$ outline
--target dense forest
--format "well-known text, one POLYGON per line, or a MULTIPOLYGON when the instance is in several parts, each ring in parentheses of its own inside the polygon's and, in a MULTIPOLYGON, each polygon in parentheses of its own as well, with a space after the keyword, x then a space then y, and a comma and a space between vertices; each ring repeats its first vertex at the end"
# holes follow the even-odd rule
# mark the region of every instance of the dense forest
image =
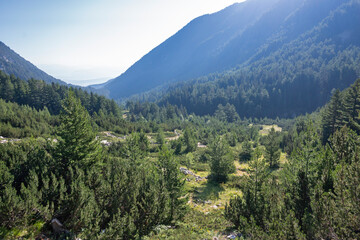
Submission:
POLYGON ((70 89, 73 91, 76 96, 80 99, 82 104, 87 110, 94 120, 94 124, 102 129, 112 130, 123 123, 121 116, 121 109, 114 101, 93 93, 89 93, 79 88, 75 88, 64 85, 54 84, 46 84, 44 81, 32 79, 25 81, 18 78, 13 75, 8 75, 0 71, 0 94, 2 110, 0 126, 1 126, 0 135, 7 137, 18 137, 39 136, 43 134, 49 134, 53 133, 53 127, 59 125, 59 120, 58 116, 62 108, 61 104, 66 97, 70 89))
POLYGON ((288 162, 282 166, 282 170, 274 171, 271 158, 275 155, 270 143, 275 139, 270 137, 274 132, 269 134, 264 159, 261 159, 261 154, 255 152, 249 164, 252 169, 252 173, 242 181, 242 188, 243 196, 231 199, 225 210, 225 216, 243 232, 255 239, 357 239, 360 235, 359 220, 360 214, 359 195, 359 176, 360 164, 358 154, 360 122, 359 109, 359 87, 360 80, 343 92, 335 92, 330 102, 323 110, 321 115, 322 119, 319 125, 311 121, 299 121, 287 135, 288 162))
MULTIPOLYGON (((44 81, 32 79, 25 81, 18 78, 13 75, 8 75, 1 71, 0 72, 0 97, 5 100, 27 105, 39 110, 45 107, 49 110, 50 113, 56 115, 60 113, 61 108, 61 101, 66 97, 69 86, 61 85, 53 83, 48 85, 44 81)), ((105 97, 85 91, 79 88, 72 88, 78 98, 80 98, 82 103, 90 114, 103 112, 105 114, 111 114, 115 116, 119 116, 121 111, 118 105, 114 101, 106 99, 105 97)))
POLYGON ((303 114, 310 113, 322 106, 329 100, 333 89, 343 89, 349 86, 360 76, 359 60, 360 50, 357 46, 341 50, 335 45, 329 47, 323 44, 315 44, 303 42, 299 42, 289 46, 286 50, 273 55, 266 59, 258 61, 247 67, 221 74, 215 74, 195 80, 177 84, 169 88, 169 92, 159 99, 159 105, 171 104, 184 107, 188 113, 194 113, 198 115, 214 114, 218 109, 220 105, 233 105, 240 117, 269 117, 273 118, 280 117, 293 117, 303 114), (295 50, 302 53, 293 55, 295 50))
POLYGON ((1 73, 1 134, 6 137, 0 141, 0 236, 4 239, 200 239, 218 238, 261 239, 358 239, 360 231, 359 179, 360 169, 359 154, 360 114, 360 79, 343 91, 335 90, 328 104, 313 114, 292 119, 246 118, 239 116, 234 106, 229 104, 220 105, 213 115, 200 116, 187 113, 187 108, 169 104, 163 106, 153 103, 128 102, 123 111, 114 102, 82 90, 31 80, 27 82, 1 73))

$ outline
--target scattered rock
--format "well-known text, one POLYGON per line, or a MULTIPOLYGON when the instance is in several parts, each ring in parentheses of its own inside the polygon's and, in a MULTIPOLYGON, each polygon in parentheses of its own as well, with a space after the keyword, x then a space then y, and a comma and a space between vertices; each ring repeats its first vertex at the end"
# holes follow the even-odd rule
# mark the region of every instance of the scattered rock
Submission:
POLYGON ((180 172, 181 172, 186 175, 190 175, 195 177, 196 182, 204 180, 205 178, 199 176, 195 174, 191 171, 186 168, 182 167, 180 167, 180 172))
POLYGON ((119 137, 118 137, 114 135, 110 132, 102 132, 108 137, 110 137, 115 138, 125 140, 127 136, 119 137))
POLYGON ((0 136, 0 144, 9 143, 18 142, 22 140, 20 139, 8 139, 4 137, 0 136))
POLYGON ((205 179, 199 176, 196 176, 196 182, 204 180, 205 179))
POLYGON ((106 140, 102 140, 100 143, 106 146, 110 146, 112 143, 106 140))
POLYGON ((199 142, 197 144, 198 149, 199 148, 207 148, 207 146, 202 144, 199 142))
POLYGON ((51 221, 51 224, 52 228, 55 233, 62 233, 67 231, 63 228, 63 226, 59 220, 55 218, 51 221))
POLYGON ((233 232, 235 233, 231 233, 231 234, 227 236, 227 239, 237 239, 235 238, 240 237, 243 235, 240 233, 233 232))

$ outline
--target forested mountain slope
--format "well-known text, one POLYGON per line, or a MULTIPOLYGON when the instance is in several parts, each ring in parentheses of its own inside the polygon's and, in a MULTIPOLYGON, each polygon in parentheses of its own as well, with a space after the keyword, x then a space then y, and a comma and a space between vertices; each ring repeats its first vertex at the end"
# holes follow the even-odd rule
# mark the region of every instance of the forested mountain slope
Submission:
POLYGON ((39 69, 31 63, 23 58, 18 54, 11 49, 2 42, 0 40, 0 70, 10 75, 13 74, 17 77, 26 80, 28 80, 32 78, 44 81, 48 83, 53 83, 51 82, 62 84, 67 84, 62 81, 51 76, 39 69))
MULTIPOLYGON (((296 40, 310 41, 315 37, 322 39, 332 39, 336 38, 343 39, 344 46, 349 46, 354 42, 345 40, 354 38, 353 34, 348 32, 314 31, 324 19, 333 17, 333 11, 347 3, 357 4, 357 1, 322 0, 318 1, 302 0, 249 0, 243 3, 235 4, 219 12, 195 19, 173 36, 151 51, 120 76, 110 81, 102 88, 108 91, 110 97, 117 99, 144 92, 165 84, 187 80, 205 75, 230 69, 240 64, 243 66, 258 60, 262 60, 278 51, 287 50, 288 44, 296 40), (317 33, 322 35, 316 37, 317 33), (309 35, 309 31, 314 33, 309 35)), ((335 24, 341 25, 346 21, 350 20, 349 25, 354 27, 358 18, 350 13, 345 13, 333 19, 335 24)), ((280 57, 288 58, 287 54, 280 57)))
POLYGON ((68 93, 69 89, 72 89, 90 114, 99 113, 100 111, 106 114, 111 114, 118 117, 120 113, 120 107, 112 100, 107 99, 104 97, 93 93, 89 93, 79 88, 75 88, 54 83, 50 84, 40 80, 31 79, 27 81, 22 80, 13 76, 9 76, 0 70, 0 98, 9 101, 17 103, 21 105, 28 105, 37 109, 40 110, 46 107, 50 113, 56 115, 60 113, 61 109, 62 100, 65 99, 68 93))
POLYGON ((61 111, 64 99, 68 96, 69 92, 74 92, 75 97, 79 98, 82 104, 91 115, 94 125, 96 125, 101 129, 118 129, 124 125, 120 107, 113 101, 93 93, 89 93, 79 88, 75 88, 68 86, 56 84, 46 84, 44 81, 31 79, 27 81, 6 74, 0 70, 0 136, 9 137, 20 137, 37 136, 49 134, 53 132, 59 121, 59 115, 61 111))
POLYGON ((224 105, 228 103, 234 105, 239 115, 247 117, 290 117, 311 112, 323 105, 329 100, 333 89, 344 89, 354 82, 360 75, 360 30, 358 26, 360 19, 360 1, 352 1, 341 6, 310 31, 303 34, 294 40, 286 44, 271 54, 266 53, 277 46, 282 40, 277 40, 265 47, 250 59, 247 64, 221 74, 214 74, 184 83, 174 84, 166 95, 159 102, 163 104, 174 104, 185 107, 189 113, 193 112, 201 115, 214 113, 220 104, 224 105))

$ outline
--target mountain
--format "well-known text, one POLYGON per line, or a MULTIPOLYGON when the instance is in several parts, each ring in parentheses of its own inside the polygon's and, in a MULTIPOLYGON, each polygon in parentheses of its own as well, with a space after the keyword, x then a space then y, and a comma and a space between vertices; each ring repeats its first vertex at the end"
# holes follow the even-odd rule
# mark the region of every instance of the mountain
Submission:
POLYGON ((315 28, 334 11, 343 4, 351 1, 327 0, 319 0, 315 1, 307 0, 248 0, 248 1, 232 5, 216 13, 205 15, 195 19, 174 35, 148 53, 120 76, 111 80, 103 86, 111 98, 119 99, 150 90, 156 87, 175 82, 184 81, 217 72, 221 72, 240 65, 245 65, 268 56, 315 28))
MULTIPOLYGON (((350 86, 360 75, 360 30, 358 26, 360 19, 360 1, 348 1, 329 13, 321 22, 308 31, 291 41, 286 42, 283 36, 272 40, 249 59, 242 65, 220 74, 213 74, 193 80, 172 85, 164 96, 159 99, 160 105, 171 104, 185 107, 189 113, 193 112, 200 115, 221 113, 226 105, 229 110, 232 105, 241 117, 292 117, 302 114, 310 113, 327 102, 335 89, 343 89, 350 86)), ((310 7, 305 9, 313 9, 316 5, 320 8, 319 1, 308 2, 310 7)), ((287 20, 296 24, 294 18, 301 18, 297 14, 300 10, 287 20)))
POLYGON ((58 83, 66 86, 66 83, 49 75, 43 71, 39 69, 31 63, 23 58, 15 52, 2 42, 0 40, 0 70, 10 75, 12 74, 21 79, 28 80, 32 78, 44 81, 48 83, 58 83))

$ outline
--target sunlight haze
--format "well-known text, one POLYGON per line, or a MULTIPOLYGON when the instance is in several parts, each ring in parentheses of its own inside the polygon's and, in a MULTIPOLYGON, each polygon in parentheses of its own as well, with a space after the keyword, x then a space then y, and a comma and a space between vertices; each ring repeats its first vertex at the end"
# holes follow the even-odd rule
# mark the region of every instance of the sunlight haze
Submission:
POLYGON ((144 55, 182 28, 193 19, 204 14, 216 12, 236 2, 240 2, 243 0, 187 0, 179 1, 159 0, 147 1, 143 0, 129 1, 104 0, 54 1, 36 0, 32 1, 20 0, 7 1, 1 0, 0 5, 2 12, 0 16, 0 26, 2 30, 1 40, 20 55, 54 77, 76 84, 84 85, 102 82, 119 75, 144 55))

